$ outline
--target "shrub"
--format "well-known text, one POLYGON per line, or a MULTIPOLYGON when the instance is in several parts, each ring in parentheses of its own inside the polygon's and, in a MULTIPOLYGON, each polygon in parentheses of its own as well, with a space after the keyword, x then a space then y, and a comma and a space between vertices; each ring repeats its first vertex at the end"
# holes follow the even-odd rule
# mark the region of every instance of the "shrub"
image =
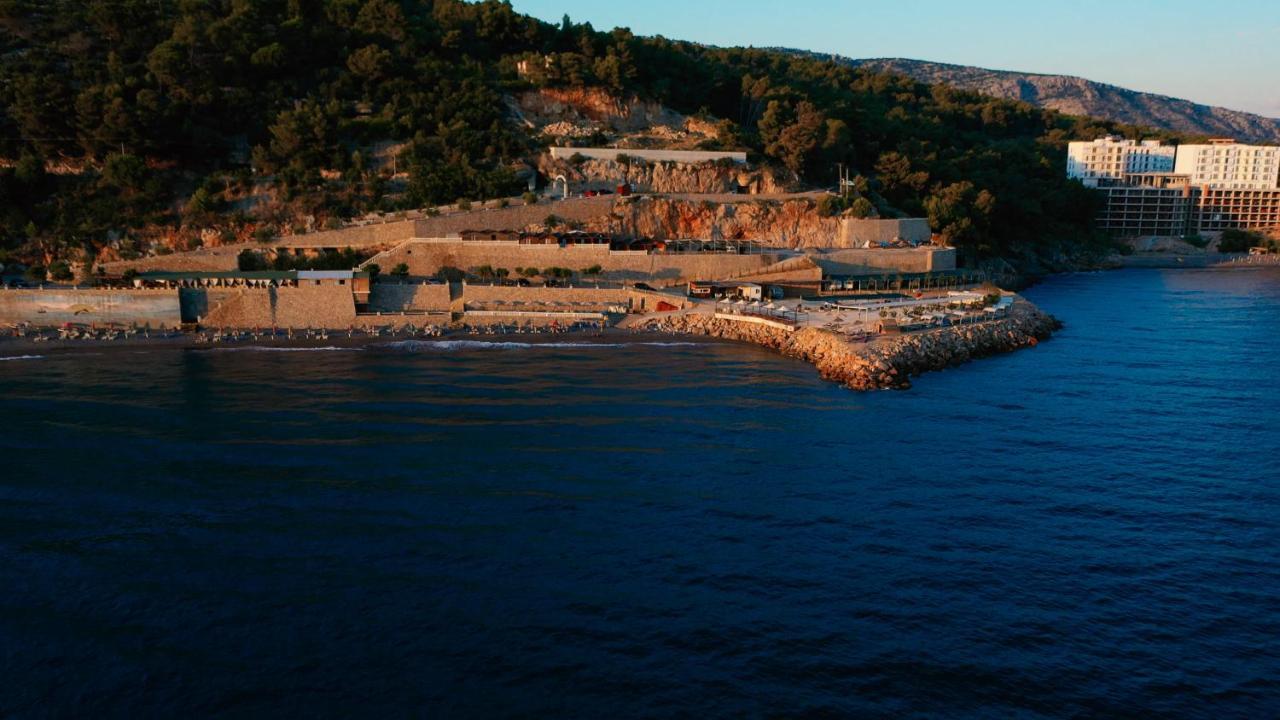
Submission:
POLYGON ((243 249, 237 256, 237 264, 239 271, 246 272, 260 271, 268 269, 267 263, 264 257, 259 253, 249 249, 243 249))
POLYGON ((580 153, 576 152, 569 158, 569 162, 574 165, 580 165, 584 163, 587 158, 580 153))
POLYGON ((550 214, 544 219, 543 224, 549 228, 553 228, 561 224, 561 219, 554 214, 550 214))
POLYGON ((598 264, 594 264, 594 265, 584 268, 580 271, 584 275, 597 275, 601 274, 602 270, 602 266, 598 264))
MULTIPOLYGON (((371 282, 376 280, 381 272, 381 267, 375 263, 371 263, 364 267, 369 274, 371 282)), ((407 265, 406 270, 407 272, 407 265)))
POLYGON ((503 198, 499 200, 498 207, 501 208, 505 208, 509 207, 510 203, 507 198, 503 198))
POLYGON ((817 202, 816 212, 820 217, 827 218, 834 216, 842 211, 842 201, 840 197, 835 195, 823 195, 817 202))
POLYGON ((1198 234, 1193 234, 1182 238, 1185 242, 1197 248, 1205 248, 1208 244, 1209 241, 1198 234))
POLYGON ((1218 248, 1219 252, 1228 253, 1237 253, 1248 252, 1251 247, 1265 244, 1264 237, 1258 233, 1232 228, 1223 231, 1220 238, 1218 248))
POLYGON ((448 282, 459 282, 465 279, 466 273, 458 268, 450 266, 442 266, 435 276, 439 279, 448 282))
POLYGON ((253 233, 253 236, 258 242, 263 243, 271 242, 276 236, 276 230, 270 225, 262 225, 255 229, 253 233))
POLYGON ((402 262, 394 266, 390 272, 390 275, 399 278, 405 278, 409 273, 409 268, 407 264, 402 262))
POLYGON ((134 268, 127 268, 122 274, 122 279, 127 283, 132 283, 134 279, 138 278, 139 272, 134 268))
POLYGON ((850 214, 855 218, 861 219, 871 217, 875 212, 875 207, 866 197, 857 197, 850 206, 850 214))
POLYGON ((459 198, 455 204, 457 209, 464 212, 472 210, 472 205, 470 201, 466 198, 459 198))
POLYGON ((77 276, 72 273, 72 266, 68 265, 66 260, 54 260, 49 265, 49 276, 56 281, 67 281, 77 276))
POLYGON ((31 280, 41 282, 45 281, 47 276, 47 271, 45 267, 41 265, 31 265, 25 272, 26 277, 31 280))
POLYGON ((534 205, 538 202, 538 198, 537 194, 532 191, 526 191, 522 196, 523 202, 527 205, 534 205))

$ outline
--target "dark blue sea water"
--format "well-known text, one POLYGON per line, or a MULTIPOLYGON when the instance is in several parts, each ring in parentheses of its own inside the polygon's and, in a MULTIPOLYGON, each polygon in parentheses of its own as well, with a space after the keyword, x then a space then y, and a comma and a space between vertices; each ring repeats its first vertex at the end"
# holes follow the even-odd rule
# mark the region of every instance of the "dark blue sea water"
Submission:
POLYGON ((1052 278, 1028 294, 1068 326, 1040 347, 921 377, 910 391, 856 394, 819 380, 810 366, 751 347, 723 344, 476 348, 462 345, 300 352, 143 349, 0 361, 0 716, 607 717, 1277 717, 1280 703, 1280 272, 1131 271, 1052 278))

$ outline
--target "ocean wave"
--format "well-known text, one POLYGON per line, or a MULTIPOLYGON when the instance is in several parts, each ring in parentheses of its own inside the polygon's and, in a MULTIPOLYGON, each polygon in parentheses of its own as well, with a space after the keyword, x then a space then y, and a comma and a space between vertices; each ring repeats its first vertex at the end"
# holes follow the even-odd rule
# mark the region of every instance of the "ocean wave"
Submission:
POLYGON ((549 349, 582 348, 586 349, 605 348, 620 348, 640 346, 654 346, 663 347, 696 345, 699 343, 689 342, 591 342, 557 341, 535 342, 462 340, 404 340, 382 344, 377 347, 409 351, 501 350, 549 349))
POLYGON ((46 356, 40 355, 21 355, 19 356, 14 356, 0 357, 0 361, 6 361, 29 360, 42 359, 46 356))
POLYGON ((241 351, 264 352, 324 352, 363 351, 362 347, 340 347, 336 346, 302 347, 256 346, 242 346, 240 347, 219 347, 199 349, 199 351, 210 352, 237 352, 241 351))

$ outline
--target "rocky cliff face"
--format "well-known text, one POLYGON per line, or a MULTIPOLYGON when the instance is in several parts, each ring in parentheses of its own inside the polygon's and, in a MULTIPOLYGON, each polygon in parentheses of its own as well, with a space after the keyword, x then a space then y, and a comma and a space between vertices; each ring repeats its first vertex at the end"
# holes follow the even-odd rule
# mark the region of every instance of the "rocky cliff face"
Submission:
POLYGON ((587 229, 626 235, 659 239, 693 238, 698 239, 754 240, 771 247, 832 247, 839 237, 839 218, 821 218, 816 211, 816 202, 808 198, 720 203, 663 198, 636 198, 618 202, 608 216, 587 223, 587 229))
POLYGON ((633 97, 617 97, 600 88, 544 88, 529 91, 507 98, 507 103, 514 120, 533 132, 560 142, 603 135, 609 146, 639 148, 696 149, 699 144, 717 137, 717 131, 713 123, 676 112, 658 103, 633 97))
POLYGON ((1060 325, 1057 320, 1025 301, 1018 301, 1007 318, 972 325, 946 328, 929 332, 884 338, 865 345, 855 345, 832 333, 818 328, 804 328, 791 332, 777 328, 694 314, 650 319, 641 326, 656 331, 700 335, 754 343, 812 363, 824 378, 855 390, 909 389, 911 376, 947 368, 978 358, 1032 346, 1049 337, 1060 325))
MULTIPOLYGON (((622 163, 612 160, 588 160, 578 163, 556 160, 545 154, 539 159, 539 169, 547 178, 562 175, 576 188, 612 188, 624 182, 629 183, 637 192, 680 193, 737 193, 741 187, 751 194, 769 194, 791 192, 799 183, 793 175, 770 168, 753 168, 737 164, 648 162, 634 158, 622 163)), ((625 155, 626 149, 618 149, 619 154, 625 155)))
POLYGON ((1207 106, 1176 98, 1130 90, 1077 77, 1013 72, 898 58, 857 60, 835 56, 837 61, 877 71, 902 74, 924 83, 940 83, 996 97, 1017 100, 1075 115, 1084 115, 1198 135, 1233 137, 1245 142, 1280 143, 1280 120, 1219 107, 1207 106))

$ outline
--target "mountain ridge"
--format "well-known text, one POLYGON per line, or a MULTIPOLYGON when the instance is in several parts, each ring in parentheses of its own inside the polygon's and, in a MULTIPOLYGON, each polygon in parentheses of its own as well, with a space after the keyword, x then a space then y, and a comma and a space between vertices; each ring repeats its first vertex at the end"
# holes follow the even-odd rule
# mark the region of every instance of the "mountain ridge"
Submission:
POLYGON ((1074 115, 1082 115, 1196 135, 1232 137, 1243 142, 1280 144, 1280 119, 1195 102, 1180 98, 1130 89, 1077 76, 1002 70, 905 58, 851 58, 841 55, 786 49, 790 53, 831 60, 851 67, 901 74, 921 82, 940 83, 1004 99, 1020 100, 1036 106, 1074 115))

